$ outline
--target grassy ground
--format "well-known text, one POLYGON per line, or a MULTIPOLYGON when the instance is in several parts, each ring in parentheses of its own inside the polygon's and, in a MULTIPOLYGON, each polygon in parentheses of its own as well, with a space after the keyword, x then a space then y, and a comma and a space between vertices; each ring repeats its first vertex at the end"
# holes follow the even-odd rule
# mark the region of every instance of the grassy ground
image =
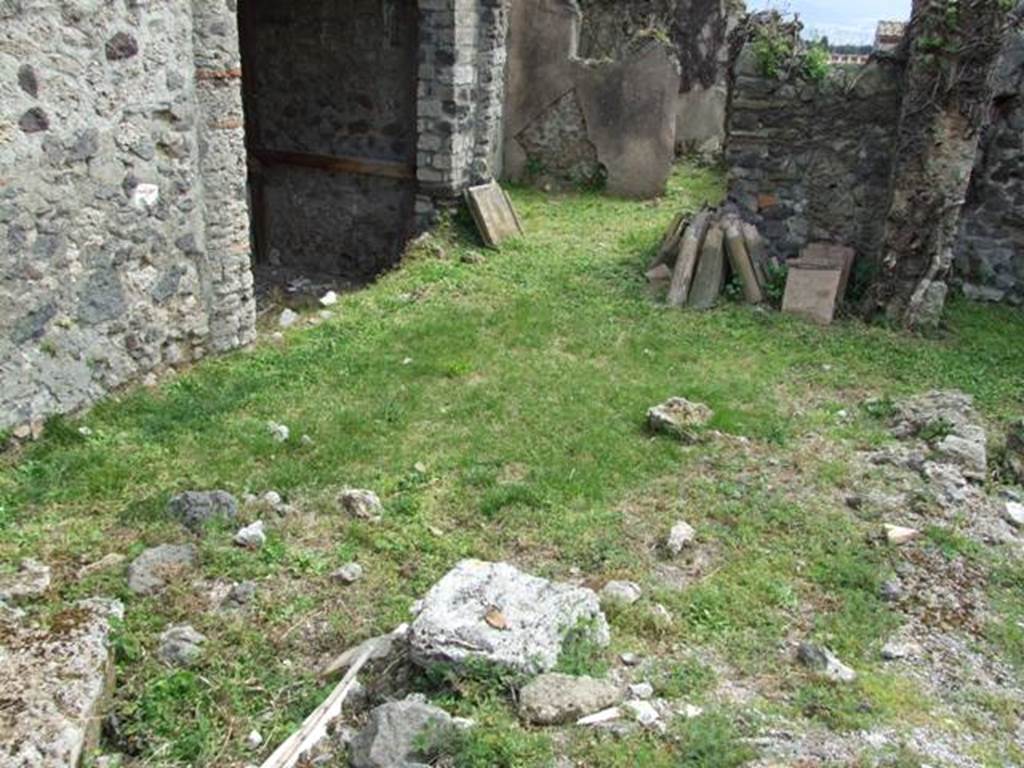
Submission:
MULTIPOLYGON (((613 651, 575 666, 585 670, 627 649, 662 658, 656 683, 663 694, 707 704, 710 713, 663 736, 610 740, 576 734, 564 739, 518 727, 498 684, 445 694, 452 708, 482 723, 458 750, 460 765, 542 766, 556 750, 587 766, 737 766, 751 755, 739 740, 766 718, 782 717, 839 733, 874 726, 942 725, 943 711, 911 681, 882 669, 876 653, 899 619, 877 595, 891 560, 839 500, 854 482, 850 452, 884 441, 883 425, 858 405, 865 398, 956 386, 973 394, 993 426, 1024 410, 1024 314, 954 302, 946 335, 929 341, 850 321, 824 330, 769 312, 731 304, 704 315, 666 310, 651 300, 642 273, 672 212, 722 196, 716 173, 684 165, 664 200, 642 205, 589 194, 554 196, 526 190, 512 193, 529 235, 499 254, 483 253, 458 225, 445 258, 421 256, 364 292, 345 297, 329 322, 202 365, 152 391, 135 391, 99 406, 80 421, 51 423, 46 439, 0 463, 0 563, 32 555, 54 565, 58 581, 53 602, 35 609, 44 615, 63 600, 103 593, 124 599, 128 616, 119 631, 118 749, 134 751, 140 766, 238 765, 259 760, 242 742, 254 727, 274 746, 317 704, 327 688, 314 673, 334 653, 405 620, 410 604, 460 558, 506 559, 546 576, 588 579, 632 578, 646 587, 648 600, 612 614, 613 651), (270 543, 258 554, 236 549, 226 529, 204 537, 199 582, 179 584, 161 598, 141 599, 128 592, 122 568, 78 579, 77 570, 113 551, 132 557, 147 546, 189 538, 164 512, 175 491, 203 488, 248 492, 280 491, 300 511, 285 520, 268 519, 270 543), (645 409, 675 394, 711 404, 719 431, 748 438, 688 448, 644 434, 645 409), (827 642, 862 674, 852 690, 822 685, 794 670, 779 643, 807 635, 827 642), (190 671, 170 671, 155 659, 156 638, 173 622, 190 622, 209 638, 204 663, 190 671), (672 570, 662 564, 655 545, 680 516, 698 527, 705 561, 672 570), (373 487, 385 501, 386 517, 379 526, 346 519, 334 499, 342 487, 373 487), (208 609, 207 590, 244 578, 260 583, 255 609, 229 616, 208 609), (351 588, 333 584, 327 574, 352 559, 363 563, 367 577, 351 588), (728 703, 712 694, 731 680, 754 686, 758 695, 748 704, 728 703), (277 445, 265 427, 270 419, 290 426, 292 440, 277 445), (650 612, 654 600, 670 609, 670 623, 650 612)), ((981 646, 1024 665, 1024 572, 990 553, 973 553, 980 566, 998 574, 991 588, 999 610, 981 646)), ((1005 729, 980 728, 977 760, 996 766, 1022 758, 1012 739, 1015 705, 992 701, 985 712, 1004 713, 1005 729)), ((915 765, 914 757, 900 753, 891 765, 915 765)))

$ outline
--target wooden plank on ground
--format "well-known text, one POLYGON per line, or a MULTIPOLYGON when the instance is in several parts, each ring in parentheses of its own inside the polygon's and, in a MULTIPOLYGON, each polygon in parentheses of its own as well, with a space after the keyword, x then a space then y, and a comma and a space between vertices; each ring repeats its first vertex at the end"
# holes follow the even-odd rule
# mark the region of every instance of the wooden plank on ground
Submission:
POLYGON ((724 248, 723 244, 724 236, 721 226, 716 224, 710 228, 706 236, 687 305, 695 309, 709 309, 716 305, 724 285, 726 272, 724 248))
POLYGON ((686 304, 689 294, 700 251, 711 217, 710 211, 701 211, 691 222, 687 228, 680 242, 679 252, 667 301, 669 307, 681 307, 686 304))
POLYGON ((744 239, 758 282, 762 289, 767 288, 767 278, 764 270, 764 266, 767 260, 767 246, 756 225, 746 222, 742 222, 741 229, 744 239))
POLYGON ((829 325, 833 321, 843 277, 843 270, 818 267, 793 267, 791 261, 783 304, 783 312, 796 315, 822 325, 829 325))
POLYGON ((470 187, 465 193, 468 206, 484 242, 489 248, 498 248, 502 242, 509 238, 523 235, 521 223, 508 196, 497 182, 470 187))
POLYGON ((743 235, 737 223, 733 222, 726 225, 725 232, 726 248, 733 272, 738 275, 742 285, 746 302, 757 304, 764 302, 764 296, 755 274, 750 257, 747 251, 743 235))
POLYGON ((680 242, 688 222, 687 215, 680 211, 673 219, 663 237, 656 257, 649 267, 649 271, 663 264, 673 269, 675 265, 680 242))
POLYGON ((391 634, 360 646, 356 658, 352 659, 347 674, 322 704, 316 708, 297 730, 262 764, 261 768, 294 768, 308 752, 326 737, 330 724, 341 715, 344 704, 356 684, 358 675, 366 664, 373 658, 380 643, 391 641, 403 636, 407 630, 407 625, 402 625, 391 634))

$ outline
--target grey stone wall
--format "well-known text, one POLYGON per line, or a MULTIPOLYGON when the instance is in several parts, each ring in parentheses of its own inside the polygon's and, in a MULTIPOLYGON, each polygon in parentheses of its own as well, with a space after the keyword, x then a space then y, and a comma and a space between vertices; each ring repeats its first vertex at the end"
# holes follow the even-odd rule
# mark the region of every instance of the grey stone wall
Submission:
MULTIPOLYGON (((113 0, 0 0, 0 429, 79 409, 115 388, 155 372, 249 343, 255 336, 241 59, 236 0, 117 2, 113 0)), ((415 48, 415 132, 395 137, 417 165, 414 195, 404 197, 404 217, 423 226, 432 220, 439 204, 457 197, 466 184, 492 177, 499 166, 506 17, 503 0, 419 0, 419 41, 403 41, 402 53, 415 48)), ((307 238, 311 249, 324 247, 323 233, 311 224, 287 236, 307 238)), ((306 183, 299 174, 274 186, 272 194, 289 195, 289 186, 306 183)), ((388 124, 375 124, 363 135, 380 138, 388 124)), ((366 197, 360 180, 350 180, 352 195, 366 197)), ((393 197, 387 189, 375 198, 386 209, 393 197)), ((316 186, 302 193, 317 199, 316 186)))
MULTIPOLYGON (((126 3, 81 2, 0 4, 0 364, 0 428, 75 409, 148 372, 198 359, 209 349, 235 346, 251 337, 252 320, 242 310, 252 293, 235 267, 247 257, 244 195, 236 205, 207 205, 217 195, 235 199, 245 183, 228 129, 216 136, 212 125, 228 113, 216 96, 197 84, 194 42, 220 39, 212 14, 198 15, 208 26, 193 26, 192 5, 165 1, 126 3), (245 253, 227 255, 229 244, 245 253)), ((228 59, 231 35, 216 46, 228 59)))
POLYGON ((998 77, 993 119, 983 138, 981 151, 969 193, 956 254, 957 276, 966 295, 971 298, 989 301, 1004 301, 1018 305, 1024 304, 1024 35, 1012 39, 1003 58, 998 77))
POLYGON ((880 246, 901 98, 901 71, 895 63, 878 61, 857 70, 835 70, 822 82, 808 80, 796 69, 784 78, 765 76, 752 47, 745 47, 736 61, 726 154, 730 199, 739 206, 744 218, 758 225, 775 257, 785 259, 796 255, 809 241, 824 240, 854 247, 860 254, 874 254, 880 246))
MULTIPOLYGON (((867 262, 876 258, 880 248, 888 202, 890 176, 902 98, 902 73, 899 61, 883 58, 858 69, 835 69, 824 82, 809 82, 796 67, 782 77, 764 77, 751 45, 742 49, 735 63, 726 160, 729 170, 729 198, 738 206, 744 218, 757 224, 768 241, 770 253, 780 260, 795 256, 807 242, 822 240, 852 246, 867 262)), ((956 253, 954 277, 969 298, 1024 304, 1024 36, 1013 39, 1001 63, 992 122, 987 128, 965 208, 956 253)))

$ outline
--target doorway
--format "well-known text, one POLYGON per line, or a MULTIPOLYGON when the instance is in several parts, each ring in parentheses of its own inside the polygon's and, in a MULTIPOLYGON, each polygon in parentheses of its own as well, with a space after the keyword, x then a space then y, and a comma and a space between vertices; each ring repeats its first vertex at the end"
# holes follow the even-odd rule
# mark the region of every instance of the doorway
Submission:
POLYGON ((273 281, 328 278, 363 284, 397 263, 406 243, 413 233, 416 194, 418 38, 417 0, 240 0, 239 19, 255 267, 258 279, 270 274, 273 281))

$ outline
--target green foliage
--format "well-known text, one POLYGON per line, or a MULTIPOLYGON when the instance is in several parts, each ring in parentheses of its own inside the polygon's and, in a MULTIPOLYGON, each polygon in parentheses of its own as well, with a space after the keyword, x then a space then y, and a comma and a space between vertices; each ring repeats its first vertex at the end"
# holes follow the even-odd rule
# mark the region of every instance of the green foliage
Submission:
POLYGON ((831 69, 830 54, 827 46, 820 44, 811 44, 802 54, 802 74, 808 79, 817 83, 823 82, 828 76, 831 69))
POLYGON ((786 72, 788 65, 794 54, 796 45, 794 37, 782 30, 779 26, 772 24, 766 24, 758 27, 753 43, 753 49, 761 75, 768 78, 779 78, 786 72))
POLYGON ((786 264, 770 259, 764 265, 765 283, 763 287, 765 295, 770 305, 776 308, 781 308, 783 302, 788 274, 788 268, 786 264))
POLYGON ((738 768, 754 758, 756 754, 751 747, 741 741, 740 734, 734 722, 723 714, 711 713, 700 717, 683 721, 676 729, 675 734, 680 743, 674 764, 678 768, 738 768))
POLYGON ((520 729, 516 721, 503 710, 490 709, 475 713, 476 726, 466 730, 447 731, 443 739, 431 739, 432 745, 431 764, 450 765, 456 768, 549 768, 554 761, 551 739, 547 734, 520 729))
POLYGON ((605 677, 610 667, 605 648, 596 642, 596 626, 594 620, 587 620, 579 623, 566 634, 559 659, 555 671, 577 676, 605 677))
POLYGON ((655 666, 649 676, 649 680, 660 698, 691 701, 700 697, 713 688, 717 680, 717 676, 713 669, 695 658, 684 658, 686 659, 665 661, 655 666))

